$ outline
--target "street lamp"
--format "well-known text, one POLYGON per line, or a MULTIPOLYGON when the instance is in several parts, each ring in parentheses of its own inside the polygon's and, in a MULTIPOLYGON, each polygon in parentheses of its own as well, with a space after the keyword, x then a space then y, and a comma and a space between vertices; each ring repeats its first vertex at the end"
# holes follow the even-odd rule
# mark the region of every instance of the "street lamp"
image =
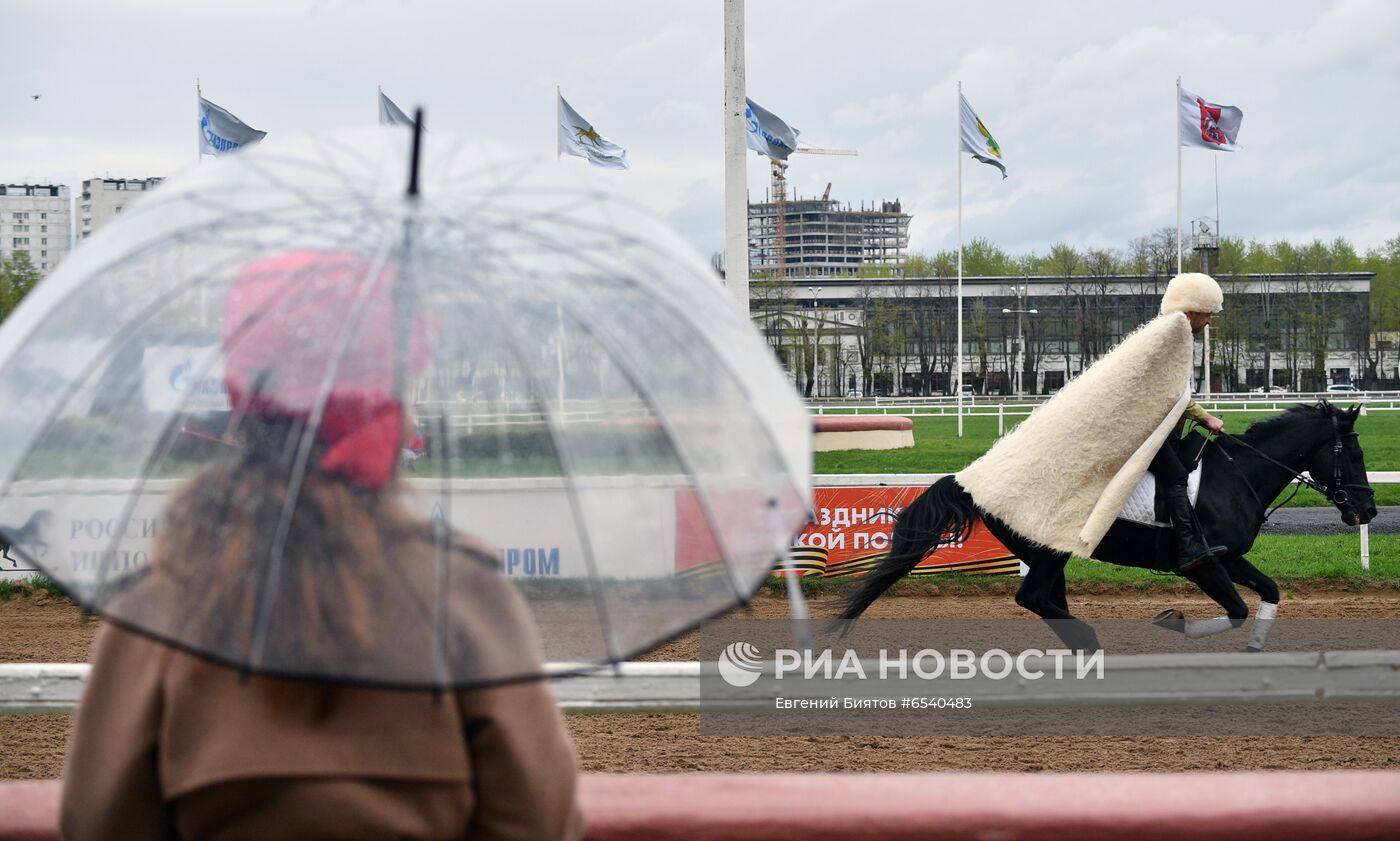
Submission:
MULTIPOLYGON (((1034 308, 1027 309, 1022 306, 1017 308, 1002 308, 1002 314, 1017 313, 1017 337, 1013 355, 1013 377, 1015 396, 1020 397, 1022 393, 1022 372, 1020 359, 1024 353, 1023 314, 1038 314, 1038 310, 1034 308)), ((1018 304, 1024 304, 1028 286, 1011 286, 1012 292, 1017 298, 1018 304)))
POLYGON ((819 317, 817 309, 818 305, 817 299, 821 291, 822 286, 808 286, 813 302, 813 333, 811 379, 814 396, 819 396, 818 391, 819 351, 819 317))

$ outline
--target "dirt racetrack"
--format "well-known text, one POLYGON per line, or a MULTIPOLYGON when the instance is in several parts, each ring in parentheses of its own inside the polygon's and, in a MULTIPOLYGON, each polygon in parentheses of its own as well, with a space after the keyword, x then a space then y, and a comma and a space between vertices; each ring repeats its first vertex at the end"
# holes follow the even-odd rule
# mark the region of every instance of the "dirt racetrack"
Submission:
MULTIPOLYGON (((764 771, 1051 771, 1128 770, 1154 771, 1365 768, 1400 769, 1400 737, 1147 737, 995 736, 863 737, 859 736, 701 737, 695 715, 575 715, 568 718, 585 770, 603 772, 764 771)), ((85 660, 97 622, 83 622, 73 605, 42 593, 0 601, 0 662, 76 662, 85 660)), ((0 779, 31 779, 59 777, 71 719, 67 716, 0 716, 0 779)), ((1361 591, 1309 588, 1284 599, 1278 628, 1284 628, 1284 619, 1400 620, 1400 590, 1382 589, 1361 591)), ((875 604, 868 616, 887 619, 1024 618, 1007 594, 890 597, 875 604)), ((1177 607, 1196 617, 1216 615, 1220 610, 1197 593, 1132 591, 1071 594, 1072 609, 1083 619, 1145 619, 1167 605, 1177 607)), ((698 635, 690 635, 666 646, 647 659, 688 660, 699 656, 698 635)), ((778 619, 788 615, 784 600, 762 595, 741 617, 778 619)), ((814 615, 829 617, 837 599, 829 596, 813 600, 814 615)), ((1213 647, 1200 650, 1234 650, 1240 637, 1213 647)))

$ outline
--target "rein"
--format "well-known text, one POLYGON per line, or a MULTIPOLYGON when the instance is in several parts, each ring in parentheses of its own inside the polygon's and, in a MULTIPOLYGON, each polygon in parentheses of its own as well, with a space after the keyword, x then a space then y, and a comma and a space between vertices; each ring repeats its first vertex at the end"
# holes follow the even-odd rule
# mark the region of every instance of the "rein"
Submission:
POLYGON ((1336 506, 1349 505, 1349 497, 1346 489, 1364 487, 1353 483, 1342 483, 1343 438, 1357 438, 1358 432, 1341 433, 1337 418, 1333 415, 1332 422, 1334 431, 1333 454, 1334 477, 1330 487, 1268 455, 1258 448, 1235 436, 1222 432, 1210 440, 1217 444, 1222 454, 1240 475, 1261 508, 1266 509, 1264 523, 1281 507, 1293 499, 1304 484, 1320 493, 1336 506), (1224 448, 1218 443, 1222 438, 1250 450, 1267 462, 1291 474, 1296 483, 1292 494, 1271 509, 1264 503, 1244 472, 1224 448))

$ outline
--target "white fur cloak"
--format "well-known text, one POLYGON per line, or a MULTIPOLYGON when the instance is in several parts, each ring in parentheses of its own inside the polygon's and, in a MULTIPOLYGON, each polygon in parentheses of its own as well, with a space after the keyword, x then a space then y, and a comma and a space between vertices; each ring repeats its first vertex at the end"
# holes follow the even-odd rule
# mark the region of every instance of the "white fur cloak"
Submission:
POLYGON ((1103 537, 1181 415, 1190 398, 1194 338, 1186 315, 1172 311, 1146 323, 1087 369, 954 478, 971 494, 977 507, 1003 521, 1021 535, 1047 547, 1088 557, 1103 537))

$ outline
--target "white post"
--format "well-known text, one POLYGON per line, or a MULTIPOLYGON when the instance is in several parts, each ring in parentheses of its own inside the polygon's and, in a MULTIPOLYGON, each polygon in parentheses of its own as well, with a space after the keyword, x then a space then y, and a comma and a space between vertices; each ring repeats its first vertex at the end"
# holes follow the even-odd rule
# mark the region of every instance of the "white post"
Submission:
POLYGON ((1004 403, 998 403, 998 437, 1002 437, 1004 434, 1004 403))
MULTIPOLYGON (((1204 330, 1204 349, 1205 383, 1204 394, 1208 397, 1211 393, 1211 359, 1210 355, 1211 343, 1210 325, 1207 325, 1204 330)), ((1213 156, 1216 209, 1217 214, 1215 235, 1218 243, 1220 238, 1219 212, 1218 173, 1218 156, 1213 156)), ((1178 131, 1180 124, 1180 118, 1178 114, 1178 131)), ((1234 376, 1238 376, 1237 370, 1234 376)))
POLYGON ((725 283, 745 314, 749 313, 749 265, 747 221, 747 193, 745 156, 747 127, 745 119, 746 101, 744 39, 744 0, 724 0, 725 114, 725 283))
POLYGON ((1176 125, 1177 181, 1176 247, 1177 255, 1177 273, 1182 274, 1182 160, 1181 109, 1181 80, 1179 75, 1176 81, 1176 95, 1173 111, 1176 125))
POLYGON ((963 437, 964 430, 962 380, 963 356, 963 253, 962 230, 962 161, 961 138, 961 84, 959 79, 957 87, 958 97, 955 125, 955 153, 957 160, 957 237, 958 241, 957 260, 957 326, 956 369, 954 382, 957 399, 957 423, 958 437, 963 437))
POLYGON ((1360 527, 1360 541, 1361 563, 1363 571, 1369 571, 1370 567, 1369 534, 1369 524, 1362 524, 1360 527))
POLYGON ((556 138, 556 159, 559 160, 562 156, 562 139, 560 135, 561 127, 563 123, 562 106, 562 95, 560 87, 556 84, 556 114, 554 130, 556 138))
POLYGON ((1208 324, 1203 331, 1203 366, 1204 372, 1203 397, 1209 397, 1211 393, 1211 364, 1210 353, 1211 349, 1210 336, 1210 327, 1208 324))
POLYGON ((565 331, 562 316, 562 306, 556 302, 556 313, 558 337, 556 347, 556 357, 557 371, 559 379, 557 392, 558 410, 562 418, 564 412, 565 392, 565 376, 564 355, 565 331))

